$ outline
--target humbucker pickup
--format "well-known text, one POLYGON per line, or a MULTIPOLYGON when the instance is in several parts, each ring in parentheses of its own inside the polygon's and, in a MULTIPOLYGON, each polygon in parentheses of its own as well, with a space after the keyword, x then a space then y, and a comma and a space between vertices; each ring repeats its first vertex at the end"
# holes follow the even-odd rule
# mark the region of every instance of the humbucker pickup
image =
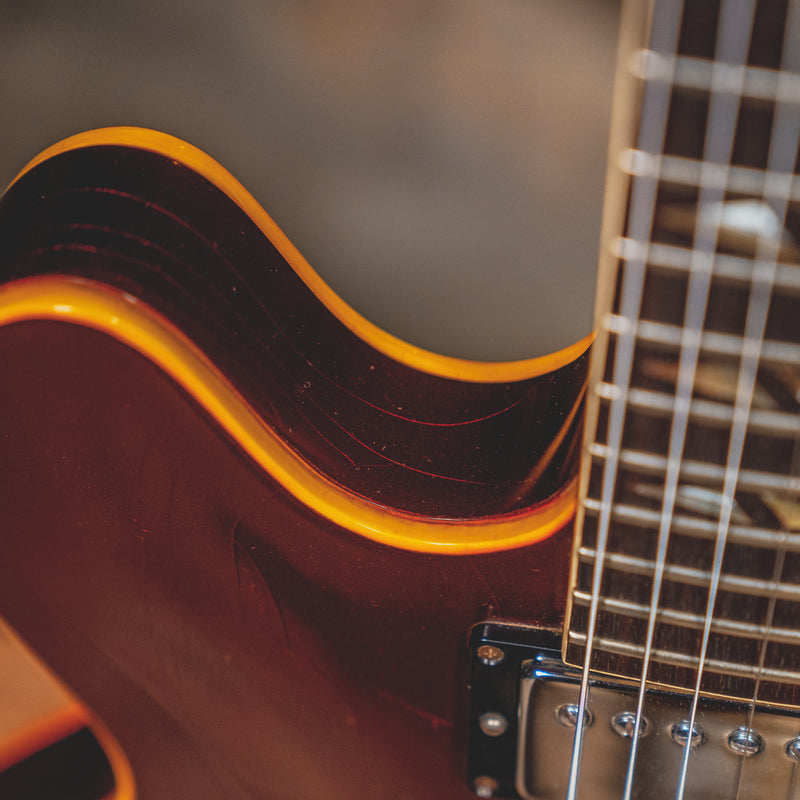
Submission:
MULTIPOLYGON (((519 625, 487 623, 473 629, 470 651, 471 693, 469 752, 469 779, 478 797, 505 797, 544 800, 563 800, 567 795, 580 688, 580 670, 562 663, 559 634, 519 625)), ((795 797, 800 785, 800 719, 795 712, 714 698, 701 698, 693 727, 689 721, 692 697, 687 694, 653 689, 646 694, 631 797, 636 798, 675 798, 688 736, 691 740, 684 797, 711 800, 733 797, 755 800, 765 797, 795 797)), ((637 706, 638 683, 593 674, 586 713, 578 794, 598 800, 623 797, 637 706)))

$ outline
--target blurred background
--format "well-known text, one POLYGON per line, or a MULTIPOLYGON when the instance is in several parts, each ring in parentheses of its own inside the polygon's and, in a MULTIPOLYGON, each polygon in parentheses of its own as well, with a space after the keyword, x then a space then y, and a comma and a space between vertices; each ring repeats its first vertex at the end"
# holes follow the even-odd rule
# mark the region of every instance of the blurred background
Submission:
POLYGON ((397 336, 444 354, 483 360, 504 360, 540 355, 570 344, 590 331, 618 17, 617 0, 134 0, 0 0, 0 184, 7 185, 30 158, 57 140, 82 130, 110 125, 139 125, 163 130, 197 144, 229 169, 256 197, 325 280, 360 313, 397 336))

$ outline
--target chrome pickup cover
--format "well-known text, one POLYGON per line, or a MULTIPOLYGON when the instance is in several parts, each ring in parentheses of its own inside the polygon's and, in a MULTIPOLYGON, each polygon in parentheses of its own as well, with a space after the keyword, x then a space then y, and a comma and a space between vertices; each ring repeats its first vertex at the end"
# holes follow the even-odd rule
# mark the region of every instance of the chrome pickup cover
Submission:
MULTIPOLYGON (((472 646, 472 728, 470 736, 470 779, 479 797, 518 797, 539 800, 562 800, 566 797, 579 690, 580 672, 563 664, 552 633, 517 626, 485 625, 474 631, 472 646), (517 690, 509 685, 516 672, 517 690)), ((800 799, 800 719, 797 714, 757 706, 750 723, 750 705, 706 698, 701 700, 696 719, 684 793, 685 800, 762 800, 766 797, 800 799)), ((612 682, 602 677, 592 677, 588 720, 584 740, 578 797, 600 800, 623 797, 638 687, 632 682, 612 682)), ((676 798, 692 698, 682 694, 654 691, 648 693, 645 705, 646 730, 640 738, 632 798, 645 799, 676 798)))

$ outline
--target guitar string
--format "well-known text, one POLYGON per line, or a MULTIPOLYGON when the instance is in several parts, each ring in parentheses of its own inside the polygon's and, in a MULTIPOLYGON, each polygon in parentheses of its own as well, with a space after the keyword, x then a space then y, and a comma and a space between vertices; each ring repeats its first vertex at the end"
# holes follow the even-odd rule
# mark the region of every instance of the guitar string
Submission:
MULTIPOLYGON (((701 195, 696 222, 695 239, 702 241, 704 260, 709 265, 701 314, 689 323, 695 339, 690 355, 696 367, 708 298, 713 261, 721 222, 720 218, 732 152, 731 148, 741 101, 744 72, 743 67, 737 85, 719 86, 715 79, 720 72, 719 64, 745 65, 752 30, 754 6, 751 2, 748 9, 729 3, 722 6, 712 73, 711 100, 705 147, 703 169, 720 168, 721 188, 710 197, 701 195), (701 234, 699 212, 708 208, 718 208, 716 219, 712 220, 710 236, 701 234), (749 25, 738 24, 743 12, 748 11, 749 25), (726 153, 722 152, 720 146, 723 141, 727 144, 726 153)), ((717 593, 728 525, 732 502, 732 493, 728 488, 731 473, 729 456, 722 496, 701 646, 698 660, 697 675, 682 754, 676 798, 680 800, 684 797, 688 775, 689 756, 695 743, 694 736, 698 701, 710 631, 711 612, 717 593)), ((694 380, 693 375, 687 400, 690 403, 694 380)), ((691 286, 687 305, 687 318, 692 297, 691 286)), ((738 419, 734 409, 732 427, 736 427, 738 419)), ((737 389, 736 409, 742 406, 737 389)))
MULTIPOLYGON (((613 384, 620 391, 610 402, 607 441, 610 453, 604 464, 601 492, 601 507, 598 522, 592 580, 592 592, 588 616, 584 660, 571 756, 566 800, 576 800, 583 743, 584 720, 588 703, 589 677, 600 597, 604 557, 607 545, 613 499, 617 482, 618 460, 631 376, 635 341, 635 321, 640 315, 648 245, 643 252, 624 263, 619 310, 620 316, 630 323, 629 328, 618 333, 615 345, 613 384)), ((642 105, 642 113, 637 145, 638 151, 653 154, 655 168, 647 175, 634 179, 631 190, 629 230, 634 239, 648 243, 655 219, 656 199, 661 167, 661 155, 666 135, 674 59, 669 61, 669 79, 646 84, 642 105)), ((683 0, 659 0, 650 10, 648 42, 654 52, 667 55, 676 53, 683 0)))
MULTIPOLYGON (((776 270, 777 258, 763 259, 764 240, 761 235, 757 246, 746 316, 733 410, 733 420, 730 433, 712 569, 695 685, 688 724, 688 734, 683 753, 678 800, 682 800, 685 791, 686 779, 700 692, 725 549, 737 482, 743 453, 748 419, 752 402, 776 270)), ((766 180, 780 187, 783 176, 768 172, 766 180)), ((794 162, 789 164, 789 172, 793 172, 794 162)), ((782 142, 781 151, 787 149, 782 142)))
MULTIPOLYGON (((777 241, 767 240, 762 234, 757 238, 755 263, 768 263, 771 294, 780 255, 781 235, 785 229, 791 196, 793 176, 800 149, 800 104, 780 100, 785 96, 784 87, 800 73, 800 7, 797 2, 790 2, 787 9, 776 94, 775 114, 768 147, 767 174, 785 176, 782 181, 774 179, 765 181, 763 200, 771 200, 770 206, 781 222, 777 241)), ((760 643, 757 671, 745 726, 748 734, 753 731, 753 723, 765 666, 769 641, 769 633, 773 626, 777 602, 778 586, 783 574, 789 534, 785 529, 781 541, 776 550, 771 583, 772 587, 765 616, 764 634, 760 643)), ((741 797, 745 765, 749 762, 745 756, 740 756, 735 781, 737 800, 741 797)), ((800 452, 798 448, 799 432, 795 436, 791 473, 796 475, 800 464, 800 452)))
MULTIPOLYGON (((787 789, 786 800, 796 800, 800 795, 800 760, 793 758, 788 790, 787 789)), ((800 432, 797 432, 793 445, 791 474, 800 484, 800 432)), ((800 397, 795 392, 795 398, 796 402, 800 403, 800 397)), ((794 728, 798 736, 800 736, 800 729, 794 728)), ((786 538, 788 541, 788 532, 786 538)))
MULTIPOLYGON (((700 341, 710 293, 714 259, 719 231, 718 223, 710 226, 696 224, 689 266, 686 306, 681 334, 678 374, 674 400, 653 576, 635 718, 625 782, 624 800, 631 798, 647 689, 647 683, 655 637, 661 590, 664 578, 669 543, 689 420, 691 403, 700 350, 700 341)), ((727 183, 741 95, 744 87, 744 69, 732 85, 720 86, 720 78, 731 65, 745 65, 754 13, 755 0, 724 0, 721 7, 712 72, 711 88, 697 206, 698 219, 701 209, 721 207, 727 183)))

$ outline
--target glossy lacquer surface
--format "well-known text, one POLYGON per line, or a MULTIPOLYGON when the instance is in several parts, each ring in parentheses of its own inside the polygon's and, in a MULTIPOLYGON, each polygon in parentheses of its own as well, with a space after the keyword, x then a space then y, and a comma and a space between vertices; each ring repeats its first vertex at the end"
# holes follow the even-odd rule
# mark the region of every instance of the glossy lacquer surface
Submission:
POLYGON ((220 189, 173 158, 136 148, 108 146, 79 148, 56 156, 31 169, 7 193, 2 214, 5 281, 36 275, 62 273, 100 280, 142 299, 167 316, 223 370, 256 410, 293 448, 339 484, 378 503, 417 514, 469 518, 521 511, 554 495, 575 473, 576 406, 583 390, 584 357, 529 380, 460 381, 416 369, 386 356, 362 340, 324 306, 248 216, 220 189))
MULTIPOLYGON (((251 458, 213 415, 148 357, 100 330, 73 323, 33 318, 0 326, 0 361, 5 389, 0 394, 0 510, 3 556, 0 560, 0 612, 109 727, 129 759, 142 798, 468 798, 465 763, 466 637, 472 625, 489 617, 561 626, 568 567, 569 530, 561 530, 532 546, 458 556, 391 547, 347 529, 289 491, 251 458)), ((209 182, 159 153, 106 147, 75 150, 38 166, 11 189, 0 211, 4 283, 54 273, 88 278, 128 292, 178 327, 220 370, 280 441, 335 488, 388 515, 425 518, 459 517, 489 526, 505 516, 533 514, 572 480, 583 371, 581 361, 537 377, 503 382, 461 381, 417 369, 369 345, 320 302, 236 204, 209 182)))

